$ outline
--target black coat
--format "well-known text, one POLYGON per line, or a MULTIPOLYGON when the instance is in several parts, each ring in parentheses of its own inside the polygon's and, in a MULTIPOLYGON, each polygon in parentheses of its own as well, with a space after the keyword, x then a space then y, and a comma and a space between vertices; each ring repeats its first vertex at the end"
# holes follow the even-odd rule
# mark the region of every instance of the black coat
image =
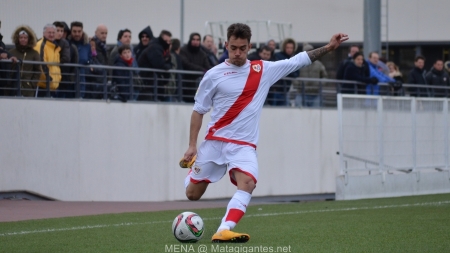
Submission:
MULTIPOLYGON (((431 71, 426 74, 426 81, 428 85, 450 87, 450 79, 448 73, 444 70, 439 71, 433 68, 431 71)), ((435 97, 445 97, 449 94, 448 90, 439 89, 435 88, 436 89, 430 89, 430 90, 432 94, 431 95, 435 97)))
MULTIPOLYGON (((426 79, 426 72, 424 69, 420 69, 416 67, 409 72, 407 83, 410 84, 414 84, 425 85, 427 84, 426 79)), ((410 89, 411 96, 426 97, 430 96, 429 95, 429 89, 427 88, 410 88, 409 91, 410 89)))
MULTIPOLYGON (((143 51, 138 59, 138 64, 140 68, 150 68, 157 69, 168 70, 172 68, 171 60, 171 56, 169 50, 170 45, 165 42, 160 36, 150 42, 149 46, 143 51)), ((145 78, 144 82, 149 83, 154 77, 154 72, 146 71, 141 71, 140 75, 145 78)), ((155 72, 158 78, 169 78, 170 74, 161 72, 155 72)))
MULTIPOLYGON (((361 82, 366 84, 371 83, 372 83, 372 79, 370 77, 367 73, 366 69, 367 69, 365 65, 361 67, 356 66, 353 61, 352 61, 348 63, 344 72, 343 79, 345 80, 356 81, 361 82)), ((359 85, 351 84, 344 83, 342 84, 341 85, 341 93, 356 94, 365 94, 365 90, 361 92, 361 88, 358 89, 359 85)))

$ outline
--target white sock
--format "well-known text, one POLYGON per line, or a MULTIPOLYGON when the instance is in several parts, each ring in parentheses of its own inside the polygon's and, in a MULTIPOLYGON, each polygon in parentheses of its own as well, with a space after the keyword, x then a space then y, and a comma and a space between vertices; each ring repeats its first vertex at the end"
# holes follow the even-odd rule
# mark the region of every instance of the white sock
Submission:
POLYGON ((191 170, 189 170, 188 175, 186 177, 184 181, 185 189, 187 188, 190 182, 190 178, 191 170))
POLYGON ((222 222, 217 231, 218 232, 222 230, 232 230, 243 216, 245 214, 247 206, 251 199, 251 194, 241 190, 237 190, 228 204, 226 213, 222 220, 222 222))

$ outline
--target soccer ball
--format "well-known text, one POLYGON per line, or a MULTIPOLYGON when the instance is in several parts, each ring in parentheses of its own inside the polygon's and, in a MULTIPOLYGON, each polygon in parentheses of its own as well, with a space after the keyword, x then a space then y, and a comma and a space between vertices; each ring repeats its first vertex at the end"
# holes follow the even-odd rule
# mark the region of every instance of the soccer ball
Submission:
POLYGON ((176 217, 173 222, 172 227, 172 231, 176 239, 180 242, 187 243, 191 243, 199 241, 202 237, 204 232, 204 224, 202 218, 197 214, 193 212, 183 212, 176 217))

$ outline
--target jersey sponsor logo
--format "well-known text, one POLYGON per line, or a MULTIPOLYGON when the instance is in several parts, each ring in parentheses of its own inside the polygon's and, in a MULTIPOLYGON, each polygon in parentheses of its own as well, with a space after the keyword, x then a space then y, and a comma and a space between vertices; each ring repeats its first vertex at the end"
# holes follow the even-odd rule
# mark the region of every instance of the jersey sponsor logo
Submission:
POLYGON ((224 75, 229 75, 237 73, 238 72, 233 71, 231 72, 225 72, 224 75))
POLYGON ((259 73, 261 70, 261 65, 259 64, 254 64, 256 65, 252 65, 253 70, 259 73))

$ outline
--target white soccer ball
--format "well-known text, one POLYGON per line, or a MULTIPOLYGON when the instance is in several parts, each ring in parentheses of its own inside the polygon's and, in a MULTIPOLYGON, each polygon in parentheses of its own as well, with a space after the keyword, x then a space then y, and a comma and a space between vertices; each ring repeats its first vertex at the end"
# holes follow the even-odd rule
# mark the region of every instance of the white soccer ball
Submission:
POLYGON ((186 243, 191 243, 199 241, 202 237, 204 233, 205 229, 204 228, 204 224, 202 218, 197 214, 193 212, 183 212, 176 217, 173 222, 172 227, 172 231, 176 239, 181 242, 186 243))

